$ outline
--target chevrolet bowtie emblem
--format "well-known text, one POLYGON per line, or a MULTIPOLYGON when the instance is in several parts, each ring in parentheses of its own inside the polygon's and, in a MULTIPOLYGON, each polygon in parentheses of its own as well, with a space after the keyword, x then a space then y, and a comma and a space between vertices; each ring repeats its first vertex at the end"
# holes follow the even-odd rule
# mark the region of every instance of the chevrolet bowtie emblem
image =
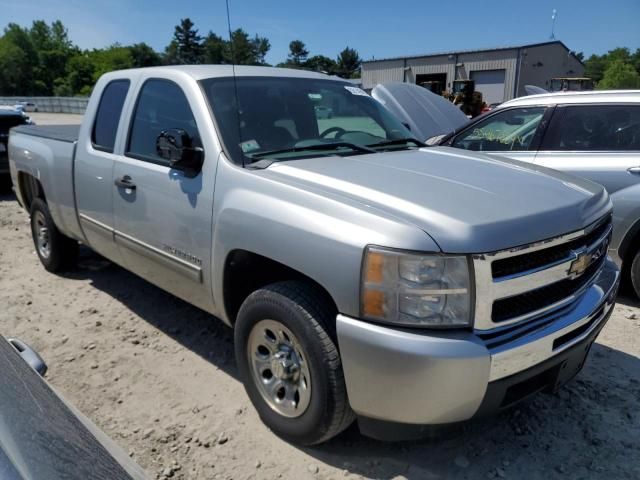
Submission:
POLYGON ((575 277, 581 276, 586 270, 591 263, 592 255, 589 253, 584 252, 579 254, 577 258, 571 264, 569 271, 569 275, 575 277))

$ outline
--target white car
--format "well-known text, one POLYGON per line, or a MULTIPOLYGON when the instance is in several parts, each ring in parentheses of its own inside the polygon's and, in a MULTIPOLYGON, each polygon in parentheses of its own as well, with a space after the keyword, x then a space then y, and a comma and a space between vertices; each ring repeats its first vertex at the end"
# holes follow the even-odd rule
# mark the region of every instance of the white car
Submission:
POLYGON ((521 97, 504 103, 485 115, 477 118, 439 140, 438 145, 490 153, 536 164, 575 174, 601 184, 609 191, 614 208, 614 231, 609 251, 629 277, 636 295, 640 296, 640 90, 609 91, 559 92, 521 97))

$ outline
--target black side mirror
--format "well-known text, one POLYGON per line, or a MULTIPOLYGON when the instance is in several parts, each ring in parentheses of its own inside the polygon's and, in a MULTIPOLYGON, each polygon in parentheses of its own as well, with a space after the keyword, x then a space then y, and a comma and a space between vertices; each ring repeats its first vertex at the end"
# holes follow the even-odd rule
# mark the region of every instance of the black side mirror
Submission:
POLYGON ((158 155, 169 162, 171 168, 183 170, 186 176, 193 177, 197 175, 201 170, 204 157, 204 151, 201 147, 193 146, 193 139, 185 130, 177 128, 163 130, 156 140, 156 150, 158 155))

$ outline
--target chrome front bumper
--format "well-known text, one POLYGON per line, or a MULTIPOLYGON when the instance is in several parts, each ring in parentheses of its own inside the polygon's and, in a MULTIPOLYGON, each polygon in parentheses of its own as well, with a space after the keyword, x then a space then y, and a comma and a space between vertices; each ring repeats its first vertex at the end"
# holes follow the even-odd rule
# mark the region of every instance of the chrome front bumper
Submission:
POLYGON ((414 330, 391 328, 366 322, 341 315, 337 316, 337 332, 350 404, 356 414, 365 418, 406 424, 425 425, 452 423, 469 419, 478 412, 492 383, 502 382, 538 365, 561 357, 575 346, 598 333, 608 318, 614 305, 620 278, 619 270, 611 259, 607 258, 604 266, 592 283, 574 304, 554 314, 541 323, 531 322, 532 329, 520 329, 510 335, 501 334, 490 337, 472 332, 418 332, 414 330))

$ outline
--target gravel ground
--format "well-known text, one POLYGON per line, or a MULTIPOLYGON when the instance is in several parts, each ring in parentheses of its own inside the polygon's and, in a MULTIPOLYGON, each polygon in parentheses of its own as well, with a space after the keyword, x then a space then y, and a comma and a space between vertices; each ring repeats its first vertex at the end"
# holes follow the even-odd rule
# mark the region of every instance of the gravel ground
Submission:
POLYGON ((583 371, 567 386, 554 395, 541 394, 513 409, 496 416, 443 432, 424 442, 384 443, 366 439, 353 427, 329 443, 313 448, 298 448, 279 440, 262 425, 238 380, 233 353, 232 332, 219 321, 83 248, 78 269, 61 276, 49 274, 40 265, 31 241, 26 213, 19 208, 12 194, 0 194, 0 335, 18 336, 36 348, 49 364, 48 381, 108 434, 148 471, 151 478, 289 479, 371 478, 375 479, 488 478, 577 478, 640 479, 640 306, 623 294, 609 323, 602 332, 583 371))

